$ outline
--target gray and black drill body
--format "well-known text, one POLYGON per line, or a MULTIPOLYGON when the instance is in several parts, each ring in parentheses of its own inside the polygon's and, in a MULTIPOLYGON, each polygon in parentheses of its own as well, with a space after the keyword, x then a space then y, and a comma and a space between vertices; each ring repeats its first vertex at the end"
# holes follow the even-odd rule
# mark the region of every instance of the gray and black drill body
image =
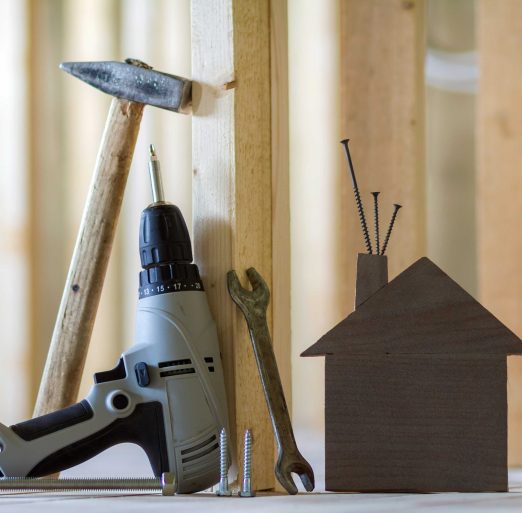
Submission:
POLYGON ((143 269, 139 277, 140 281, 135 344, 123 353, 115 369, 94 374, 94 385, 85 399, 65 409, 8 427, 0 424, 0 469, 3 476, 42 476, 74 466, 117 444, 127 442, 138 444, 146 453, 156 476, 172 471, 177 477, 177 493, 190 493, 206 489, 219 481, 219 435, 222 427, 227 427, 227 409, 222 366, 215 324, 211 316, 197 266, 193 264, 190 238, 184 219, 178 207, 164 201, 158 162, 152 148, 151 168, 154 202, 142 212, 140 230, 140 256, 143 269))

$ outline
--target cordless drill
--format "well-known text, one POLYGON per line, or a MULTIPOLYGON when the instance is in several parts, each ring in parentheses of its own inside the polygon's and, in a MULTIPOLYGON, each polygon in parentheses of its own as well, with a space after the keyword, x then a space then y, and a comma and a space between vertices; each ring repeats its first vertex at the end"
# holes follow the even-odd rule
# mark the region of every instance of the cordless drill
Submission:
POLYGON ((139 297, 137 311, 135 344, 123 354, 114 369, 94 374, 94 385, 85 399, 64 409, 10 426, 0 425, 0 470, 4 477, 42 476, 74 466, 117 444, 127 442, 134 443, 144 448, 156 477, 166 471, 177 475, 177 493, 190 493, 206 489, 219 482, 219 434, 228 421, 223 373, 215 324, 211 316, 197 265, 193 263, 191 243, 186 224, 178 207, 164 200, 159 161, 151 145, 150 170, 153 201, 141 214, 139 245, 142 270, 139 276, 139 297))

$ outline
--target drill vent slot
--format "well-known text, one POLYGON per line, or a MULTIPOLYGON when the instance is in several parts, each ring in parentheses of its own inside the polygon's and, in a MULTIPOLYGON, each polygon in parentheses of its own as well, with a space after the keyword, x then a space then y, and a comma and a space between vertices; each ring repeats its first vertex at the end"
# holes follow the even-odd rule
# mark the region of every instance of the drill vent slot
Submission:
POLYGON ((202 463, 212 457, 211 454, 219 451, 219 445, 216 434, 213 435, 201 442, 195 444, 180 451, 184 472, 198 472, 202 463))
POLYGON ((180 359, 178 360, 166 361, 158 363, 158 367, 161 368, 175 366, 185 365, 189 365, 192 363, 190 359, 180 359))
POLYGON ((165 377, 179 375, 196 373, 194 368, 185 368, 183 369, 178 369, 167 371, 160 372, 160 377, 165 377))
POLYGON ((211 453, 220 447, 219 446, 219 445, 216 441, 216 443, 204 451, 200 453, 190 456, 186 457, 182 459, 182 463, 187 463, 201 458, 211 453))
POLYGON ((207 365, 208 367, 208 371, 211 372, 215 372, 215 369, 213 365, 212 365, 214 361, 213 357, 204 357, 205 364, 206 363, 211 365, 207 365))
POLYGON ((217 439, 216 435, 212 435, 210 438, 200 443, 188 448, 181 450, 181 455, 184 455, 198 450, 204 447, 217 439))

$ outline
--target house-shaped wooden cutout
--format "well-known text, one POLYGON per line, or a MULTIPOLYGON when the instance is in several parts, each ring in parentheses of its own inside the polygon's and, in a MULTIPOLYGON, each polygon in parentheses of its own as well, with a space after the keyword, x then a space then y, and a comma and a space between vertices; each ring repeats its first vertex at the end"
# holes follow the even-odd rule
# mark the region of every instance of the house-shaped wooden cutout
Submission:
POLYGON ((305 351, 302 356, 325 356, 326 490, 338 491, 507 491, 507 355, 522 354, 522 341, 439 268, 427 258, 421 258, 388 284, 386 256, 359 255, 356 304, 356 310, 305 351))

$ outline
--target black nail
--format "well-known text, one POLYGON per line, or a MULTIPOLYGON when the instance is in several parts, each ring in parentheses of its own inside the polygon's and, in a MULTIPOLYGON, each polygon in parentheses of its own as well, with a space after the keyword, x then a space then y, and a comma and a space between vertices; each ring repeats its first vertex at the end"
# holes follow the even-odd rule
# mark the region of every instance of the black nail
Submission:
POLYGON ((402 206, 398 204, 394 204, 394 211, 392 215, 384 243, 382 248, 381 255, 384 255, 389 241, 394 224, 399 210, 402 206))
POLYGON ((372 192, 374 199, 374 221, 375 243, 375 251, 378 256, 380 252, 379 227, 379 217, 378 198, 379 192, 372 192))
POLYGON ((348 146, 349 139, 345 139, 340 142, 344 146, 349 166, 357 208, 366 247, 368 254, 372 254, 372 248, 369 235, 365 217, 364 212, 363 205, 361 200, 359 191, 351 158, 350 152, 348 146))

